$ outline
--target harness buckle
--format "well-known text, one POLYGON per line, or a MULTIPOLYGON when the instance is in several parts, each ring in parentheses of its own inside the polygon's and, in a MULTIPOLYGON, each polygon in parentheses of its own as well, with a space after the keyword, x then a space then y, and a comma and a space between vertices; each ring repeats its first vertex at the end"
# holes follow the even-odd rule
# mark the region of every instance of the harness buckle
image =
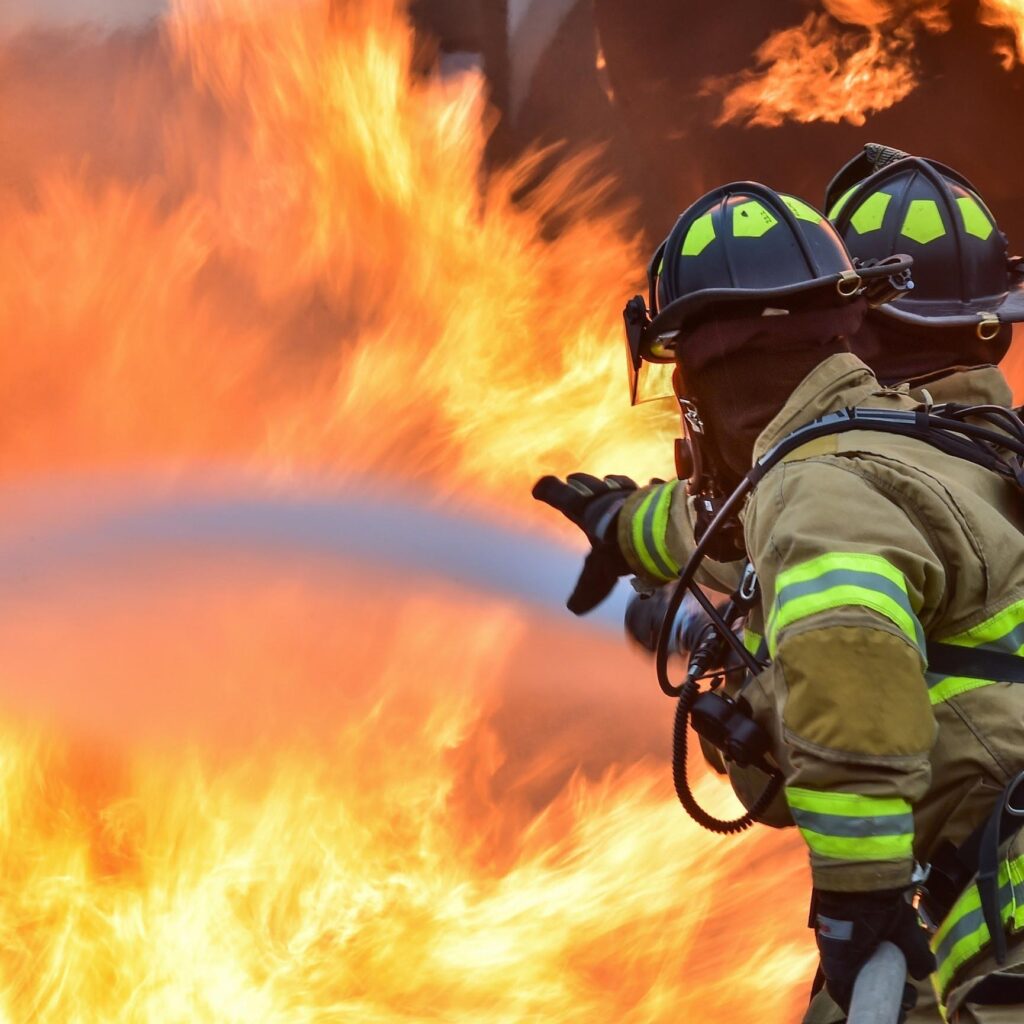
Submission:
POLYGON ((1005 790, 1004 801, 1004 810, 1013 817, 1024 818, 1024 806, 1018 806, 1014 801, 1014 797, 1019 794, 1024 800, 1024 771, 1021 771, 1005 790))

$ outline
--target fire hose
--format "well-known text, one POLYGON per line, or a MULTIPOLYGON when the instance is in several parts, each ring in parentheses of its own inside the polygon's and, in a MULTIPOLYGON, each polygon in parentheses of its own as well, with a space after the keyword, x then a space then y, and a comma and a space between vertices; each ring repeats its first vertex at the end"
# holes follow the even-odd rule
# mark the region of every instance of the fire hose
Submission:
POLYGON ((907 972, 906 961, 903 952, 890 942, 883 942, 861 970, 854 985, 847 1024, 895 1024, 899 1022, 907 972))

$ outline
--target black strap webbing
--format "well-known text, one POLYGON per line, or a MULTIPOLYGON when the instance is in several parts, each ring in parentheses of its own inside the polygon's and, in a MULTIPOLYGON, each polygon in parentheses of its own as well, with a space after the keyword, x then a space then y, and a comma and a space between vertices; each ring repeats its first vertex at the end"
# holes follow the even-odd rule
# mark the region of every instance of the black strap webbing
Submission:
POLYGON ((1024 1006, 1024 976, 994 973, 989 975, 969 992, 968 999, 971 1004, 982 1006, 1024 1006))
POLYGON ((1013 683, 1024 683, 1024 657, 978 648, 970 648, 928 640, 926 649, 929 671, 944 675, 966 677, 1013 683))

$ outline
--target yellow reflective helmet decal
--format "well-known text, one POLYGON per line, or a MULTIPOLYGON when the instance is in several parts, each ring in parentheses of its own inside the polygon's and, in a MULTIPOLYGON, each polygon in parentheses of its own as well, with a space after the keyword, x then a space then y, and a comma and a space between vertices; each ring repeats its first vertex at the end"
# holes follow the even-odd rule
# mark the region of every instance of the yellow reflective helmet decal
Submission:
POLYGON ((936 202, 929 199, 918 199, 910 202, 901 230, 901 235, 923 245, 946 235, 946 229, 936 202))
POLYGON ((836 202, 828 213, 828 219, 833 220, 838 216, 853 193, 861 186, 859 182, 848 188, 836 202))
POLYGON ((683 243, 681 255, 686 256, 699 256, 715 238, 716 234, 711 213, 706 213, 695 220, 689 229, 683 243))
POLYGON ((880 229, 883 223, 887 209, 892 199, 892 194, 883 191, 879 191, 872 194, 864 201, 851 217, 850 222, 855 231, 861 235, 880 229))
POLYGON ((775 226, 778 222, 776 217, 761 203, 755 199, 735 205, 733 209, 732 227, 734 237, 760 238, 775 226))
POLYGON ((992 222, 979 202, 973 196, 961 196, 956 200, 960 210, 966 232, 982 240, 988 240, 994 228, 992 222))
POLYGON ((823 218, 820 213, 808 204, 795 197, 787 195, 781 195, 782 200, 789 209, 798 219, 817 224, 821 222, 823 218))

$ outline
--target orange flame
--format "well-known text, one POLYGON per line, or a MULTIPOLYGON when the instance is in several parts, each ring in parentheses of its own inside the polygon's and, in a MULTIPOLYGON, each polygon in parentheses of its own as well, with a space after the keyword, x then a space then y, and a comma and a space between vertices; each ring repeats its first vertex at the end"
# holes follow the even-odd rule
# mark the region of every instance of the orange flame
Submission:
MULTIPOLYGON (((141 587, 116 566, 103 583, 75 578, 52 594, 43 614, 32 601, 6 598, 0 627, 7 677, 18 681, 22 718, 44 693, 66 692, 59 712, 71 739, 47 739, 9 721, 0 773, 5 821, 0 856, 5 878, 2 1007, 9 1020, 285 1022, 348 1017, 379 1021, 465 1017, 488 1021, 741 1019, 794 1020, 812 961, 800 912, 804 856, 766 830, 715 842, 688 822, 670 794, 667 764, 638 754, 601 715, 642 722, 642 746, 663 738, 664 721, 622 683, 636 666, 618 641, 562 635, 501 604, 434 587, 404 598, 386 581, 373 594, 300 562, 185 567, 179 557, 160 570, 160 588, 141 587), (587 670, 586 682, 539 683, 554 661, 587 670), (179 752, 188 734, 205 740, 203 751, 179 752)), ((724 812, 723 784, 704 778, 699 798, 724 812)))
POLYGON ((1024 60, 1024 2, 1020 0, 981 0, 979 18, 982 24, 996 28, 1009 30, 1013 37, 1013 44, 1002 42, 996 43, 995 52, 1000 55, 1004 69, 1010 70, 1024 60))
MULTIPOLYGON (((342 6, 329 32, 319 5, 181 2, 176 3, 154 66, 135 68, 115 88, 114 148, 152 131, 153 111, 161 111, 154 174, 66 173, 69 154, 43 152, 25 168, 23 186, 0 195, 0 332, 17 341, 0 371, 0 449, 5 470, 221 457, 279 470, 288 466, 348 475, 370 471, 427 477, 441 490, 524 492, 540 472, 580 468, 665 475, 676 418, 666 409, 628 409, 619 314, 643 263, 618 214, 596 214, 603 186, 587 177, 586 158, 567 158, 524 203, 510 199, 532 173, 531 161, 481 180, 485 114, 481 79, 467 75, 454 83, 410 76, 411 31, 388 0, 342 6)), ((26 145, 40 144, 28 93, 24 113, 26 145)))
POLYGON ((925 1, 910 12, 896 12, 887 0, 825 0, 826 13, 808 13, 801 25, 775 32, 755 53, 756 69, 705 81, 705 93, 725 93, 717 123, 740 122, 753 125, 778 126, 786 120, 840 122, 863 125, 868 115, 889 108, 907 96, 918 84, 913 57, 915 33, 920 27, 932 32, 945 32, 950 26, 941 5, 925 1), (854 29, 840 28, 840 24, 858 26, 854 29))
MULTIPOLYGON (((9 1020, 197 1021, 594 1020, 745 1019, 792 1020, 812 963, 800 908, 806 883, 800 844, 765 831, 721 843, 690 828, 669 791, 667 765, 648 751, 668 734, 661 705, 641 744, 624 742, 644 701, 623 685, 650 671, 597 633, 541 626, 502 604, 431 587, 412 600, 376 572, 352 572, 348 584, 209 556, 205 573, 178 555, 154 573, 160 587, 140 587, 136 567, 44 582, 4 602, 0 636, 5 652, 2 863, 5 871, 0 1015, 9 1020), (562 692, 577 673, 586 691, 562 692)), ((412 32, 392 0, 337 4, 332 24, 318 5, 237 0, 177 0, 159 38, 66 48, 91 73, 63 77, 59 41, 27 37, 6 48, 13 144, 0 156, 0 330, 9 343, 0 371, 0 455, 9 490, 37 473, 238 464, 264 474, 391 475, 517 520, 534 514, 527 487, 542 470, 665 472, 674 419, 661 409, 629 411, 624 394, 618 312, 642 261, 581 158, 568 159, 521 203, 509 197, 533 175, 530 161, 489 177, 481 169, 487 117, 480 80, 411 75, 412 32)), ((724 814, 725 786, 703 778, 699 795, 724 814)), ((35 528, 30 503, 18 523, 2 523, 5 538, 35 528)), ((83 514, 75 499, 49 517, 83 514)))

